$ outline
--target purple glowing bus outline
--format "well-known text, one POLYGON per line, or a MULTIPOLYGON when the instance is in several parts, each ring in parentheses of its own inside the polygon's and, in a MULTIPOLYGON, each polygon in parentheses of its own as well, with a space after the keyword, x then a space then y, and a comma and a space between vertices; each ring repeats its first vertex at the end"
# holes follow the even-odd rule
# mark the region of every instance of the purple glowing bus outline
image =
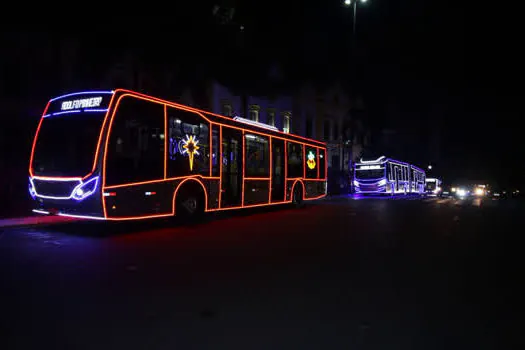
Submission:
POLYGON ((365 160, 361 159, 359 163, 354 164, 354 175, 352 179, 356 194, 386 194, 390 195, 401 194, 415 194, 422 195, 425 191, 425 172, 420 168, 405 162, 382 156, 374 160, 365 160), (383 176, 380 177, 368 178, 364 176, 359 176, 359 173, 368 170, 383 170, 383 176))

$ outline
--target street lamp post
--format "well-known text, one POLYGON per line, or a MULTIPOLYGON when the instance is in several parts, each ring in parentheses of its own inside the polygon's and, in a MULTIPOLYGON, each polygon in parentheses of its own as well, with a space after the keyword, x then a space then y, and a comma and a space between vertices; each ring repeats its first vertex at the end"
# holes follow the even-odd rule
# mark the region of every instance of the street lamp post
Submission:
POLYGON ((366 0, 345 0, 344 3, 347 6, 353 5, 353 33, 355 36, 356 28, 357 8, 357 3, 359 2, 364 3, 368 1, 366 0))
MULTIPOLYGON (((348 7, 353 5, 353 21, 352 26, 353 24, 352 37, 352 45, 353 51, 357 50, 356 49, 356 31, 357 9, 357 3, 359 2, 364 3, 368 0, 344 0, 344 5, 348 7)), ((349 159, 348 169, 350 178, 350 193, 353 189, 353 184, 352 177, 354 168, 353 165, 353 158, 352 160, 353 152, 353 146, 352 139, 350 139, 345 142, 345 147, 348 147, 349 159)), ((353 64, 352 69, 356 71, 358 64, 353 64)), ((343 149, 343 161, 344 159, 344 147, 343 149)), ((357 55, 355 55, 356 61, 357 63, 357 55)), ((353 73, 354 75, 357 73, 353 73)))

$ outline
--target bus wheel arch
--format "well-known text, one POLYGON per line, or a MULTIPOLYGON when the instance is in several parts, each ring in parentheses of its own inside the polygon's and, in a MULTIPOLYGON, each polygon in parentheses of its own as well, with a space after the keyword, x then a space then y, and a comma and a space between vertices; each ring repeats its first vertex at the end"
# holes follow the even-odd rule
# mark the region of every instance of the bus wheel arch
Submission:
POLYGON ((200 180, 193 178, 188 178, 179 183, 174 192, 173 197, 173 214, 176 216, 181 216, 192 217, 202 215, 207 209, 207 192, 205 186, 200 180))
POLYGON ((300 207, 302 206, 304 202, 305 192, 305 186, 302 180, 296 180, 292 186, 291 191, 291 201, 295 206, 300 207), (298 182, 302 186, 296 186, 298 182))

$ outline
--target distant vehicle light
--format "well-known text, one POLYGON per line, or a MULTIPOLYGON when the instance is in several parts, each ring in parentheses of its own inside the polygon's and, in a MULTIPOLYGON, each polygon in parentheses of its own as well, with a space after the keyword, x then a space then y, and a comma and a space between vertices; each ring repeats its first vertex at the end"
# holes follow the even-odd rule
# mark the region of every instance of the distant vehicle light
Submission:
POLYGON ((467 192, 466 190, 462 189, 457 189, 457 191, 456 191, 459 196, 462 197, 466 196, 467 192))
POLYGON ((483 188, 476 188, 475 190, 475 194, 478 196, 482 196, 486 193, 485 192, 483 188))
POLYGON ((451 193, 452 191, 453 193, 457 191, 458 190, 454 187, 452 187, 451 189, 451 193))

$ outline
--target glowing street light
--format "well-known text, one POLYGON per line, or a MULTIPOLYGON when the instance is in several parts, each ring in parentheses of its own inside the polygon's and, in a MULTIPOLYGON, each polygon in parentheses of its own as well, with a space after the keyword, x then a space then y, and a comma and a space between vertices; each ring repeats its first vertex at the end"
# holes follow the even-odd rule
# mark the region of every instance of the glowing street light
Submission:
POLYGON ((428 170, 432 170, 432 165, 428 165, 428 170))

